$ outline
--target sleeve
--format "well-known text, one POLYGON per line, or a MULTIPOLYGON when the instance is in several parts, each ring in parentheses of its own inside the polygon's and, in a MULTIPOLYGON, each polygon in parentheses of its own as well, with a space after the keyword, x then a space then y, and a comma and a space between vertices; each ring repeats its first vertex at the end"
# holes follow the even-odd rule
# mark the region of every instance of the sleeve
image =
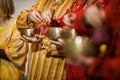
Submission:
POLYGON ((12 63, 16 66, 21 68, 23 65, 25 61, 27 52, 27 44, 23 41, 20 39, 20 34, 16 27, 16 26, 12 27, 8 27, 2 32, 2 36, 0 33, 0 39, 1 37, 0 41, 1 43, 0 44, 0 48, 4 49, 7 56, 12 63))
MULTIPOLYGON (((80 35, 85 35, 89 36, 92 28, 91 25, 89 25, 86 21, 84 17, 84 13, 85 11, 84 10, 80 10, 80 11, 77 12, 77 11, 73 13, 76 15, 76 19, 71 23, 73 23, 73 27, 79 36, 80 35)), ((64 24, 63 20, 64 16, 69 12, 67 10, 66 12, 62 17, 57 20, 58 24, 59 23, 63 28, 65 24, 64 24)))
POLYGON ((39 4, 39 0, 38 0, 35 5, 32 6, 30 10, 24 10, 18 15, 16 25, 17 23, 17 28, 31 28, 32 26, 32 24, 28 25, 27 22, 27 17, 30 12, 34 10, 37 10, 37 6, 39 5, 38 2, 39 4))
MULTIPOLYGON (((120 63, 120 59, 119 58, 117 59, 116 57, 115 59, 111 59, 108 64, 106 68, 107 72, 106 70, 106 74, 109 74, 107 76, 107 80, 111 80, 116 79, 114 80, 119 80, 120 79, 119 75, 120 77, 120 68, 119 67, 120 63), (111 76, 110 77, 110 75, 111 75, 111 76)), ((106 62, 106 64, 107 64, 107 63, 106 62)))
POLYGON ((65 25, 63 21, 64 16, 68 13, 68 9, 63 16, 56 21, 63 27, 65 25))
POLYGON ((78 35, 85 35, 89 36, 91 32, 92 27, 85 21, 84 16, 84 11, 82 11, 79 13, 80 12, 76 13, 75 12, 76 18, 73 22, 73 27, 76 31, 78 35))

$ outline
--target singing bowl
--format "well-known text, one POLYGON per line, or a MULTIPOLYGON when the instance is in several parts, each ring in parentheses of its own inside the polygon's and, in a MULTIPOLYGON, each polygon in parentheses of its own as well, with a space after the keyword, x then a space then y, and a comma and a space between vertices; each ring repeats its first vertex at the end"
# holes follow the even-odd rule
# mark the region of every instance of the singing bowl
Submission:
POLYGON ((24 35, 30 37, 34 37, 36 33, 37 34, 40 34, 40 28, 30 28, 28 29, 18 29, 20 32, 21 36, 24 35))
POLYGON ((68 39, 74 39, 76 37, 76 33, 75 29, 71 29, 71 30, 67 32, 63 31, 61 33, 61 38, 65 40, 68 39))
POLYGON ((64 44, 64 48, 65 54, 66 56, 75 57, 79 57, 77 56, 83 55, 88 57, 92 56, 92 57, 96 55, 96 48, 92 42, 90 41, 92 40, 87 40, 85 41, 82 37, 78 36, 73 40, 68 41, 64 44))
POLYGON ((49 39, 56 40, 59 38, 60 38, 61 33, 62 29, 62 28, 55 27, 53 28, 49 28, 46 30, 46 34, 49 39))

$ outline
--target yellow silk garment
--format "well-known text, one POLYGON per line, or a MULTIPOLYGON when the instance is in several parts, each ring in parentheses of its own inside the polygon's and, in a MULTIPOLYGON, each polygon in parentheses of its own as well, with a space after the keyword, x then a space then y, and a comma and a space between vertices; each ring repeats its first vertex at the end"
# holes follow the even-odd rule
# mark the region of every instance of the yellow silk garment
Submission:
MULTIPOLYGON (((44 42, 45 50, 40 50, 40 48, 38 47, 40 47, 38 43, 37 44, 37 45, 32 44, 32 48, 31 51, 32 51, 28 58, 29 58, 28 65, 28 80, 66 80, 65 62, 65 58, 49 57, 48 57, 45 55, 51 51, 52 53, 56 53, 58 52, 56 48, 56 45, 50 43, 49 41, 50 40, 46 38, 45 40, 44 38, 44 42)), ((55 9, 55 14, 56 18, 60 18, 72 4, 75 0, 57 0, 59 1, 55 3, 55 0, 37 0, 36 4, 32 6, 33 7, 29 10, 23 10, 20 14, 17 19, 17 28, 30 28, 34 26, 27 25, 27 16, 31 11, 36 10, 41 12, 41 14, 45 11, 52 9, 55 9)))
POLYGON ((32 11, 36 10, 41 12, 41 14, 46 11, 51 9, 55 9, 55 14, 53 15, 57 18, 59 18, 64 15, 64 13, 68 10, 66 9, 70 9, 69 8, 75 0, 58 0, 58 2, 55 2, 55 0, 37 0, 36 4, 32 6, 33 7, 29 10, 23 10, 19 15, 17 19, 17 27, 20 28, 29 28, 34 26, 28 26, 27 23, 27 15, 32 11))
POLYGON ((7 61, 3 59, 0 59, 0 80, 8 80, 12 79, 13 80, 19 80, 19 71, 12 63, 7 61))
POLYGON ((5 61, 7 60, 0 59, 0 80, 23 80, 23 76, 24 66, 26 55, 27 50, 27 46, 25 42, 23 42, 20 38, 20 34, 18 30, 17 29, 15 24, 16 20, 11 20, 13 21, 10 21, 6 27, 2 29, 1 28, 0 35, 0 49, 4 49, 6 54, 10 61, 11 62, 5 61))
POLYGON ((0 27, 0 33, 3 29, 3 27, 0 27))

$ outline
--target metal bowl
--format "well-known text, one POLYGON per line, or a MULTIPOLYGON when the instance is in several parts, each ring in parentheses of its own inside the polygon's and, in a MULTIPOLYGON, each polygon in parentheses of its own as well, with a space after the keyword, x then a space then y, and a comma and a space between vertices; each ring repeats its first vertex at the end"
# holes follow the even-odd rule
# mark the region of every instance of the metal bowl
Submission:
POLYGON ((71 29, 71 30, 67 32, 63 31, 61 33, 61 38, 65 40, 70 39, 74 39, 76 37, 76 33, 75 29, 71 29))
POLYGON ((62 29, 62 28, 55 27, 53 28, 48 28, 46 32, 46 34, 49 39, 56 40, 59 38, 60 38, 61 33, 62 29))
POLYGON ((18 29, 20 32, 21 36, 24 35, 30 37, 34 37, 36 33, 37 34, 40 34, 40 28, 30 28, 28 29, 18 29))
POLYGON ((64 45, 65 54, 66 56, 75 57, 79 57, 81 55, 87 56, 88 57, 97 55, 96 54, 96 48, 92 42, 90 41, 92 40, 87 39, 89 40, 86 40, 82 37, 78 36, 73 40, 71 40, 67 41, 64 45))

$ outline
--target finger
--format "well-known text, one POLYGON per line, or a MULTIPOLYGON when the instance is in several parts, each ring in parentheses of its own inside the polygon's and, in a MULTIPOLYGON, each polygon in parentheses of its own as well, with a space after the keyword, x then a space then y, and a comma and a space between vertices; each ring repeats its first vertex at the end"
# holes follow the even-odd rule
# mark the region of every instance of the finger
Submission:
POLYGON ((48 23, 50 23, 51 22, 51 18, 48 14, 46 17, 48 23))
POLYGON ((63 23, 64 21, 65 25, 70 26, 72 25, 71 21, 67 19, 63 19, 63 23))
POLYGON ((41 43, 43 39, 44 38, 40 38, 36 40, 36 42, 40 42, 41 43))
POLYGON ((52 19, 52 11, 50 10, 45 12, 44 12, 43 16, 46 21, 46 22, 50 23, 52 19))
POLYGON ((30 16, 30 17, 35 19, 38 23, 41 22, 41 19, 37 16, 41 15, 37 13, 39 12, 35 11, 31 13, 30 16))
POLYGON ((35 34, 35 37, 41 37, 41 35, 35 34))
POLYGON ((32 15, 38 23, 41 23, 42 20, 40 19, 36 13, 33 15, 32 15))
POLYGON ((62 46, 62 44, 58 41, 56 41, 50 40, 50 42, 57 45, 62 46))
POLYGON ((59 42, 63 44, 64 44, 64 40, 62 39, 58 39, 59 42))
POLYGON ((71 14, 73 15, 69 18, 72 20, 73 20, 77 17, 76 16, 75 14, 71 14))
POLYGON ((24 35, 23 34, 23 38, 29 42, 31 42, 35 40, 35 38, 31 38, 24 35))
POLYGON ((51 18, 49 12, 50 11, 46 11, 44 14, 44 16, 43 16, 47 23, 48 22, 49 23, 51 18))
POLYGON ((42 39, 36 39, 29 41, 32 43, 36 43, 40 41, 42 39))
POLYGON ((43 19, 40 13, 36 11, 35 13, 37 17, 38 17, 41 22, 43 19))
POLYGON ((36 33, 35 37, 38 39, 39 38, 43 38, 45 37, 41 35, 37 35, 36 33))
POLYGON ((69 19, 70 21, 70 18, 68 14, 64 16, 64 19, 68 21, 69 19))
POLYGON ((43 18, 46 22, 46 15, 47 15, 45 11, 43 14, 43 18))
POLYGON ((35 39, 30 42, 35 43, 39 43, 37 42, 41 43, 43 39, 44 38, 33 38, 35 39))
POLYGON ((24 41, 27 41, 33 43, 40 42, 44 39, 38 38, 39 39, 35 38, 32 38, 25 36, 22 37, 26 40, 24 41))
POLYGON ((49 18, 52 20, 54 15, 54 13, 51 9, 48 13, 49 18))
POLYGON ((26 41, 27 40, 22 37, 20 37, 20 39, 26 42, 26 41))
POLYGON ((72 20, 69 16, 68 13, 67 16, 66 14, 63 20, 63 21, 66 25, 71 26, 72 24, 72 20))
POLYGON ((100 17, 100 14, 97 12, 92 10, 90 11, 89 9, 87 13, 86 11, 85 17, 87 22, 93 26, 94 27, 101 26, 102 21, 100 17))
POLYGON ((32 22, 39 23, 35 18, 33 15, 30 15, 29 17, 32 22))
POLYGON ((34 36, 42 38, 46 36, 44 35, 37 35, 37 34, 34 36))

